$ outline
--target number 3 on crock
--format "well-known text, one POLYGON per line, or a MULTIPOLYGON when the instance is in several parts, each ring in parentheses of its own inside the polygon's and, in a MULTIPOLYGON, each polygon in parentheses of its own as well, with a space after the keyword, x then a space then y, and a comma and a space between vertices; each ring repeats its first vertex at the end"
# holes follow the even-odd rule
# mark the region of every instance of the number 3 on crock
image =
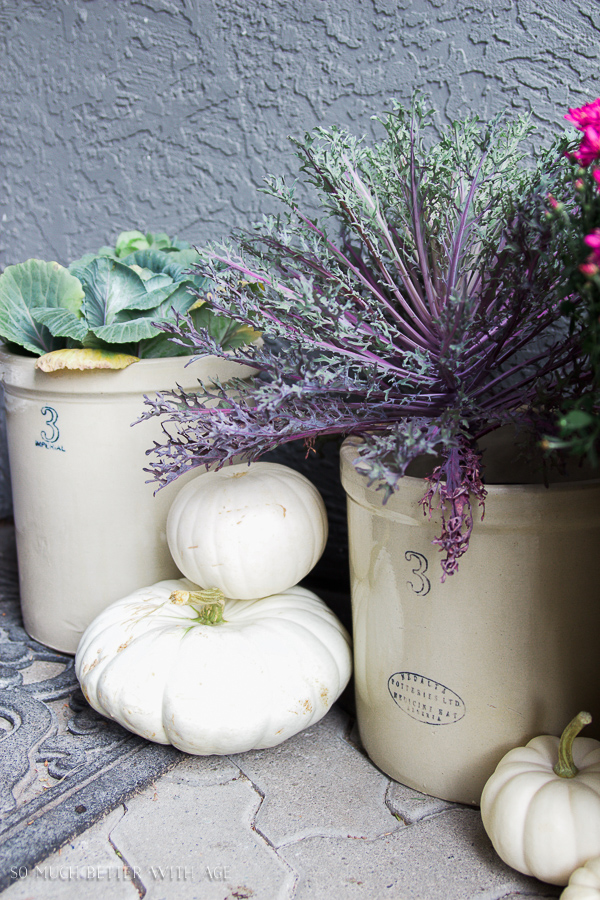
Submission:
POLYGON ((59 428, 57 427, 58 413, 53 407, 45 406, 41 408, 42 415, 46 417, 45 422, 47 428, 41 431, 41 438, 48 443, 54 443, 58 440, 60 435, 59 428))
POLYGON ((410 550, 405 552, 405 558, 409 563, 413 563, 414 567, 411 572, 415 576, 415 580, 408 580, 407 584, 417 595, 424 596, 428 594, 431 588, 431 583, 429 579, 425 574, 428 568, 428 560, 423 554, 410 550))

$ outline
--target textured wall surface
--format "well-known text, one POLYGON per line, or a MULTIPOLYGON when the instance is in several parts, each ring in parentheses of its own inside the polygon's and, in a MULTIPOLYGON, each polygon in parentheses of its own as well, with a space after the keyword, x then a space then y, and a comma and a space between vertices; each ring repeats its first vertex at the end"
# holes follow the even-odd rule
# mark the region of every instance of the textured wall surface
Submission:
POLYGON ((286 135, 300 135, 317 124, 344 123, 361 135, 373 127, 369 116, 382 110, 390 96, 408 98, 415 86, 432 95, 443 119, 472 109, 485 116, 505 106, 530 111, 543 128, 555 129, 567 107, 596 95, 599 74, 600 4, 595 0, 347 0, 0 0, 0 64, 2 71, 2 144, 0 164, 0 266, 36 255, 65 262, 108 241, 123 228, 167 229, 196 242, 227 234, 232 226, 248 224, 267 202, 257 190, 266 172, 293 172, 293 155, 286 135))
POLYGON ((0 267, 36 256, 64 263, 113 239, 123 228, 165 230, 198 243, 226 235, 233 226, 250 224, 268 204, 258 191, 265 173, 294 173, 294 157, 287 139, 319 124, 341 123, 360 134, 372 131, 371 115, 383 110, 389 97, 409 98, 415 86, 431 96, 439 111, 439 122, 472 110, 486 117, 505 106, 530 111, 544 134, 561 126, 565 109, 595 97, 600 85, 600 2, 594 0, 365 0, 0 0, 1 127, 0 166, 0 267))

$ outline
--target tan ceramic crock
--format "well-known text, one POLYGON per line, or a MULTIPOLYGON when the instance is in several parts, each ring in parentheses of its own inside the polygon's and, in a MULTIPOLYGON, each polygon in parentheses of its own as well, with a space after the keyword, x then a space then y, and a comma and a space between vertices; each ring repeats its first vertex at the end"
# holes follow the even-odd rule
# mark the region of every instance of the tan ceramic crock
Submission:
POLYGON ((74 654, 82 632, 100 611, 112 602, 145 585, 180 575, 169 554, 166 539, 166 517, 171 503, 188 475, 154 494, 157 485, 148 483, 146 450, 165 439, 159 418, 131 426, 145 410, 143 396, 179 386, 194 390, 200 379, 209 385, 217 376, 223 383, 233 377, 246 377, 252 370, 211 356, 189 364, 189 357, 141 360, 122 370, 60 371, 47 374, 35 368, 35 359, 1 351, 0 369, 4 383, 9 453, 18 557, 21 603, 26 631, 34 638, 55 649, 74 654))
MULTIPOLYGON (((576 713, 587 708, 597 720, 585 733, 599 738, 600 708, 600 481, 551 484, 489 483, 484 522, 476 520, 468 553, 461 559, 459 572, 442 583, 438 549, 431 542, 439 532, 439 519, 427 520, 418 502, 426 492, 424 479, 405 475, 396 494, 382 507, 381 494, 355 471, 356 442, 349 438, 341 450, 342 481, 348 496, 348 507, 357 711, 361 738, 371 759, 392 778, 427 794, 454 801, 477 805, 485 782, 506 751, 544 732, 558 735, 576 713)), ((501 447, 496 474, 490 466, 490 481, 500 474, 513 481, 521 480, 513 448, 501 447)))

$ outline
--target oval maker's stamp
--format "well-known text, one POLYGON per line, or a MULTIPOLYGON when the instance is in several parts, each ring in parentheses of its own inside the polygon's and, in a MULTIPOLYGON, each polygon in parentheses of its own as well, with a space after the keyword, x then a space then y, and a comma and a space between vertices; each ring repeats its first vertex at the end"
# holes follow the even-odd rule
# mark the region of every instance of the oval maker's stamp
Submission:
POLYGON ((466 712, 465 703, 459 695, 446 686, 434 680, 413 672, 398 672, 389 677, 388 686, 391 697, 401 710, 416 720, 431 725, 446 725, 456 723, 462 719, 466 712))

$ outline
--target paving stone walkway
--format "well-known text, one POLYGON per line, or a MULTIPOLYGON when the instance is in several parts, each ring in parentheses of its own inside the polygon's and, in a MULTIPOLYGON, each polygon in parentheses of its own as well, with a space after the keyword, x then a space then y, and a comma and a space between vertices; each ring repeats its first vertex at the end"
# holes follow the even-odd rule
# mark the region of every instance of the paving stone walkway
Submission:
POLYGON ((482 828, 479 811, 423 796, 390 780, 372 765, 358 746, 352 719, 337 706, 321 722, 276 748, 228 757, 192 757, 182 754, 180 763, 26 874, 15 865, 15 880, 3 893, 3 900, 99 898, 147 898, 153 900, 318 900, 337 898, 409 900, 540 900, 559 896, 559 890, 513 872, 497 858, 482 828))
POLYGON ((496 856, 482 827, 479 811, 428 797, 390 780, 370 762, 361 747, 350 704, 343 698, 321 722, 277 747, 226 757, 194 757, 144 742, 92 712, 75 689, 71 659, 46 650, 27 637, 20 626, 14 576, 14 548, 11 534, 0 528, 0 716, 0 821, 0 856, 4 881, 3 900, 103 900, 107 897, 155 900, 471 900, 504 900, 557 898, 561 890, 525 877, 506 867, 496 856))

